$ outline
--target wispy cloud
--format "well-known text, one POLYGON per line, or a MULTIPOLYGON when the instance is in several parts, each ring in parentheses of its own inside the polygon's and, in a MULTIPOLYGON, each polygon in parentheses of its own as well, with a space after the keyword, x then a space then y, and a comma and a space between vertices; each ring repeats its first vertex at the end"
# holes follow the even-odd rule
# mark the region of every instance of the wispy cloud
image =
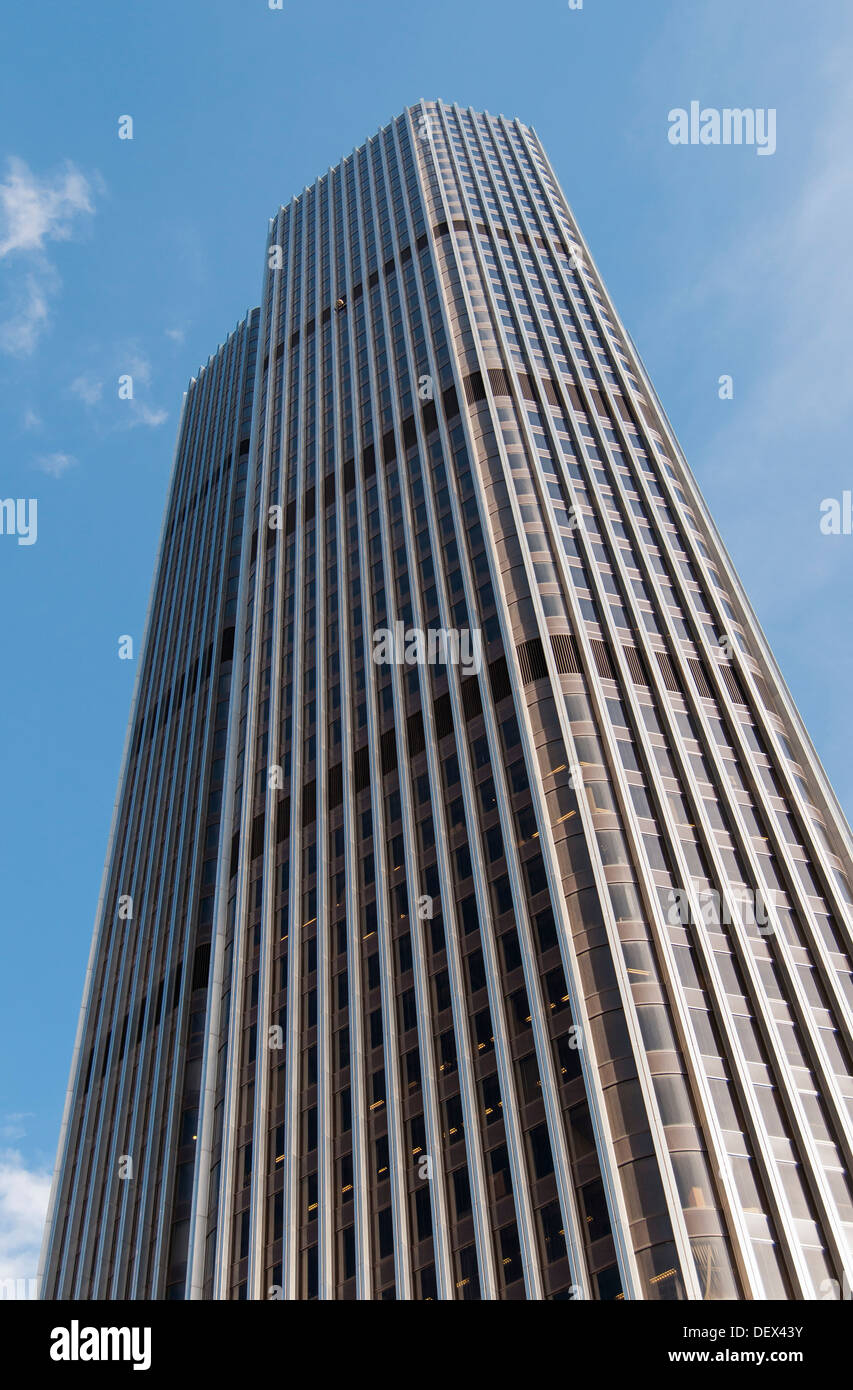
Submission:
POLYGON ((96 404, 101 398, 103 391, 103 382, 90 376, 80 375, 72 382, 70 388, 71 392, 86 404, 91 406, 96 404))
POLYGON ((846 134, 853 119, 853 80, 831 59, 823 72, 829 99, 808 167, 796 197, 745 235, 735 236, 710 270, 701 295, 730 307, 724 330, 737 342, 738 326, 747 320, 762 325, 761 363, 745 386, 745 409, 724 419, 717 436, 707 447, 717 486, 727 486, 739 499, 738 513, 728 528, 744 549, 754 544, 756 526, 763 527, 762 554, 767 603, 789 603, 774 577, 787 568, 783 557, 794 527, 802 548, 796 574, 797 601, 807 607, 838 565, 838 581, 845 556, 819 536, 818 503, 828 490, 849 484, 849 463, 840 460, 833 442, 853 414, 853 378, 850 371, 850 323, 853 316, 853 279, 841 271, 849 259, 849 239, 853 231, 853 174, 846 156, 846 134), (730 286, 740 286, 736 304, 730 286))
POLYGON ((47 1169, 28 1166, 22 1154, 14 1148, 0 1149, 0 1281, 14 1279, 26 1280, 35 1279, 38 1269, 39 1255, 50 1190, 51 1174, 47 1169))
MULTIPOLYGON (((853 222, 853 178, 848 153, 853 101, 849 56, 853 35, 853 15, 836 6, 798 27, 784 22, 778 0, 738 9, 739 53, 732 50, 730 26, 721 25, 719 0, 673 9, 666 37, 669 67, 692 97, 716 91, 739 92, 738 105, 779 103, 780 150, 743 184, 728 173, 734 164, 681 165, 672 183, 672 209, 649 242, 660 255, 658 291, 647 332, 670 376, 668 386, 682 401, 678 423, 694 468, 757 613, 843 797, 849 797, 849 717, 843 694, 853 677, 853 653, 842 637, 848 620, 844 597, 849 590, 850 538, 822 536, 819 528, 821 499, 840 496, 853 480, 847 441, 853 421, 850 321, 853 314, 853 281, 848 271, 853 222), (717 376, 734 373, 734 401, 716 403, 717 376), (801 88, 790 81, 792 71, 808 75, 801 88)), ((661 46, 647 55, 644 80, 658 101, 660 77, 661 46)))
POLYGON ((93 421, 98 429, 106 432, 129 429, 141 426, 157 428, 169 418, 167 411, 156 406, 148 399, 154 373, 151 360, 137 342, 131 341, 102 350, 94 363, 89 365, 72 380, 68 388, 69 392, 91 410, 98 409, 93 421))
POLYGON ((134 384, 134 390, 140 383, 148 388, 151 382, 152 370, 150 360, 136 348, 125 351, 123 373, 132 376, 134 384))
POLYGON ((146 393, 150 387, 153 373, 150 359, 135 345, 126 345, 121 356, 121 374, 132 377, 133 389, 133 396, 120 402, 127 413, 124 423, 130 428, 140 425, 151 427, 159 427, 168 419, 168 412, 158 408, 139 398, 138 391, 140 385, 146 393))
POLYGON ((23 1122, 34 1117, 32 1112, 7 1113, 0 1122, 0 1143, 6 1145, 14 1143, 24 1137, 26 1133, 26 1127, 23 1122))
POLYGON ((52 177, 40 178, 19 158, 10 158, 6 176, 0 184, 0 262, 12 257, 16 270, 15 280, 8 293, 7 315, 0 325, 0 350, 15 356, 27 356, 33 352, 49 318, 51 298, 58 292, 60 281, 57 271, 45 252, 46 242, 69 240, 79 219, 94 212, 92 188, 85 176, 71 164, 52 177))
POLYGON ((143 425, 151 427, 157 427, 163 424, 168 418, 168 412, 162 409, 157 409, 150 407, 144 402, 134 400, 130 404, 133 410, 133 417, 130 425, 143 425))
POLYGON ((82 213, 92 213, 91 188, 86 178, 72 165, 67 165, 65 171, 52 179, 39 179, 22 160, 13 157, 9 160, 6 180, 0 184, 0 260, 13 251, 41 251, 46 240, 61 240, 70 238, 74 219, 82 213))
POLYGON ((182 344, 185 339, 185 328, 171 328, 165 330, 165 336, 177 343, 182 344))
POLYGON ((42 420, 35 411, 29 408, 24 411, 22 426, 25 431, 35 431, 41 429, 43 424, 42 420))
POLYGON ((31 355, 49 318, 49 299, 59 289, 60 281, 57 273, 49 262, 43 260, 40 266, 30 271, 12 286, 8 299, 9 315, 0 325, 0 349, 11 356, 22 357, 31 355))
POLYGON ((77 459, 72 455, 60 451, 40 456, 34 460, 34 467, 48 475, 59 478, 72 467, 76 465, 77 459))

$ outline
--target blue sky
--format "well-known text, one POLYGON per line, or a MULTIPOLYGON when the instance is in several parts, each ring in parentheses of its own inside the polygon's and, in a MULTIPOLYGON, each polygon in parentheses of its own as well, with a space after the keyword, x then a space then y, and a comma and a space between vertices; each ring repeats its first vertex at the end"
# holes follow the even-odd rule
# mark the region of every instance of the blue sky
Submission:
POLYGON ((430 96, 520 117, 537 128, 619 311, 646 363, 848 816, 853 803, 848 717, 853 672, 848 621, 853 537, 820 533, 820 502, 851 489, 853 179, 847 138, 853 125, 853 15, 841 6, 784 0, 587 0, 575 11, 563 0, 431 0, 426 4, 316 0, 271 11, 266 0, 87 0, 84 7, 48 0, 6 9, 0 31, 0 497, 38 499, 38 541, 30 546, 0 535, 3 679, 0 683, 0 860, 5 968, 0 982, 0 1274, 30 1275, 61 1113, 136 663, 118 660, 118 635, 140 638, 185 383, 259 295, 268 216, 408 103, 430 96), (668 111, 690 104, 776 109, 777 151, 768 158, 749 148, 670 145, 668 111), (134 376, 134 400, 118 399, 118 377, 134 376), (133 116, 134 140, 118 140, 120 116, 133 116), (733 376, 733 400, 718 399, 720 375, 733 376))

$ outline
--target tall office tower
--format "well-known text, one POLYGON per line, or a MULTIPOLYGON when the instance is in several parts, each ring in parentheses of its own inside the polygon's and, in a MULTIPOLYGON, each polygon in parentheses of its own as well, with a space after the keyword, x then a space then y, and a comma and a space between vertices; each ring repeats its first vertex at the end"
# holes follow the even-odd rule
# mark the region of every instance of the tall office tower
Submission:
POLYGON ((93 949, 46 1241, 46 1297, 261 1299, 810 1299, 838 1295, 851 1268, 851 955, 850 832, 640 361, 607 295, 536 135, 524 125, 433 102, 411 108, 278 212, 268 232, 263 302, 190 386, 93 949))

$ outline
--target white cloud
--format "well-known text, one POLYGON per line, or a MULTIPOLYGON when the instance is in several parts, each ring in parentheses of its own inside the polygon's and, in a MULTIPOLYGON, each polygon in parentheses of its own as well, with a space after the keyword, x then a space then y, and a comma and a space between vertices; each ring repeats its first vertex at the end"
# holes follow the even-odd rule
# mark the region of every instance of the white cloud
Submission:
POLYGON ((149 359, 138 351, 138 350, 126 353, 121 373, 133 376, 134 388, 140 383, 145 386, 150 385, 151 377, 151 365, 149 359))
POLYGON ((163 424, 168 418, 168 412, 164 410, 151 408, 143 402, 133 400, 130 404, 133 411, 132 425, 140 424, 151 427, 157 427, 163 424))
POLYGON ((184 342, 185 338, 185 330, 182 328, 165 329, 165 335, 173 341, 180 344, 184 342))
POLYGON ((88 180, 70 164, 52 178, 39 178, 19 158, 11 158, 5 181, 0 182, 0 262, 11 256, 17 261, 17 275, 10 293, 10 313, 0 325, 0 349, 13 356, 27 356, 33 352, 49 317, 49 302, 60 286, 59 275, 45 253, 45 242, 69 239, 78 219, 93 213, 92 190, 88 180), (26 267, 22 274, 21 259, 26 267))
POLYGON ((33 1117, 33 1112, 20 1112, 6 1114, 0 1124, 0 1144, 11 1144, 24 1137, 26 1133, 26 1127, 22 1122, 33 1117))
POLYGON ((23 429, 28 431, 31 430, 38 430, 42 428, 43 422, 36 412, 29 408, 24 412, 23 423, 23 429))
POLYGON ((73 455, 59 452, 39 456, 34 462, 34 466, 40 471, 57 478, 61 477, 66 471, 78 462, 73 455))
POLYGON ((126 342, 101 353, 94 366, 90 365, 72 380, 69 387, 70 393, 90 408, 101 406, 96 418, 99 427, 108 431, 130 429, 140 426, 155 428, 163 424, 169 417, 168 411, 159 408, 146 399, 149 394, 153 376, 152 362, 136 341, 126 342), (128 384, 126 377, 132 381, 132 397, 127 395, 128 384))
POLYGON ((51 1172, 44 1168, 28 1167, 20 1151, 9 1148, 0 1150, 0 1281, 12 1279, 21 1280, 35 1279, 38 1270, 39 1256, 51 1182, 51 1172))
POLYGON ((13 251, 40 251, 46 240, 69 239, 74 218, 79 214, 92 214, 91 188, 85 177, 69 163, 64 173, 52 179, 39 179, 22 160, 13 157, 9 161, 9 170, 5 182, 0 183, 0 260, 13 251))
POLYGON ((0 324, 0 349, 11 355, 21 357, 30 355, 34 350, 40 335, 49 318, 49 298, 59 287, 59 278, 55 270, 47 261, 39 269, 28 272, 13 288, 11 298, 12 311, 9 317, 0 324))
POLYGON ((104 383, 89 376, 81 375, 72 382, 70 388, 71 392, 88 405, 94 405, 101 399, 104 383))
POLYGON ((127 344, 120 355, 120 371, 122 375, 129 375, 133 381, 133 396, 129 399, 123 399, 120 403, 126 414, 124 423, 129 429, 138 425, 157 427, 163 424, 168 418, 168 412, 150 405, 138 397, 138 388, 141 386, 147 390, 151 385, 152 375, 152 367, 149 359, 136 344, 127 344))

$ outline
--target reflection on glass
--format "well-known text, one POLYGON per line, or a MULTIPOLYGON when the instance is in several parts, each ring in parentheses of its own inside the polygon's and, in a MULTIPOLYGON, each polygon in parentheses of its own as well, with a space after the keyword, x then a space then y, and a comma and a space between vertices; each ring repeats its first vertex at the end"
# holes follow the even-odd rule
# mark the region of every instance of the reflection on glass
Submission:
POLYGON ((632 984, 653 983, 657 981, 657 972, 654 956, 650 944, 645 941, 622 942, 622 950, 630 980, 632 984))
POLYGON ((642 906, 637 889, 633 884, 609 884, 608 888, 612 907, 617 923, 630 921, 637 922, 643 921, 644 916, 642 906))
POLYGON ((738 1299, 739 1293, 723 1237, 703 1237, 691 1239, 691 1247, 702 1298, 709 1301, 738 1299))
POLYGON ((681 1073, 656 1074, 653 1078, 655 1092, 663 1126, 694 1124, 694 1113, 687 1085, 681 1073))
POLYGON ((708 1210, 716 1207, 716 1201, 712 1188, 709 1170, 703 1154, 696 1152, 678 1152, 671 1155, 676 1184, 682 1205, 685 1210, 708 1210))
POLYGON ((733 1173, 739 1200, 744 1212, 757 1215, 763 1214, 762 1202, 755 1176, 753 1163, 750 1158, 740 1155, 730 1155, 729 1160, 733 1173))
POLYGON ((680 1271, 676 1248, 673 1242, 664 1242, 638 1253, 637 1258, 641 1281, 642 1296, 648 1300, 661 1301, 682 1301, 687 1297, 680 1271))

